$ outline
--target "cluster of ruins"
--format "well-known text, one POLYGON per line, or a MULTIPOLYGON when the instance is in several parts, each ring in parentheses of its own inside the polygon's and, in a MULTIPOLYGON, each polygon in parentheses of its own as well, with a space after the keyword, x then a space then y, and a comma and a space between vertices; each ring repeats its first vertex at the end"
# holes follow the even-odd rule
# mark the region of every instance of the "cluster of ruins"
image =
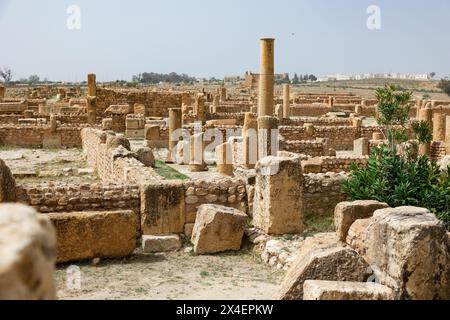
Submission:
MULTIPOLYGON (((370 119, 377 111, 377 101, 341 94, 312 94, 293 91, 287 83, 280 90, 274 86, 274 39, 262 39, 258 90, 228 87, 192 89, 174 88, 169 90, 108 88, 97 84, 95 74, 89 74, 87 88, 40 87, 26 90, 0 87, 0 147, 62 149, 81 148, 87 166, 99 177, 97 182, 73 182, 70 178, 49 182, 44 179, 33 183, 21 181, 21 172, 12 172, 0 158, 0 201, 21 204, 0 204, 0 246, 9 258, 0 268, 0 298, 55 299, 55 289, 51 279, 55 263, 75 262, 96 258, 127 257, 137 249, 149 253, 179 250, 187 238, 191 240, 195 254, 209 254, 240 249, 244 238, 249 239, 265 263, 288 272, 276 299, 450 299, 450 240, 444 226, 427 210, 412 207, 390 208, 385 204, 372 201, 348 202, 340 184, 348 178, 351 165, 366 166, 371 149, 385 140, 378 126, 370 119), (306 218, 315 216, 334 217, 337 231, 303 239, 306 218), (184 177, 170 180, 159 173, 157 166, 169 167, 184 177), (295 235, 292 241, 280 240, 279 235, 295 235), (368 277, 376 277, 377 284, 367 283, 368 277), (293 247, 289 252, 282 252, 285 247, 293 247), (22 268, 25 264, 31 266, 26 272, 22 268), (23 282, 32 281, 40 285, 23 282)), ((440 161, 450 155, 450 101, 418 100, 411 104, 411 121, 425 120, 433 131, 433 142, 420 146, 420 152, 440 161)))

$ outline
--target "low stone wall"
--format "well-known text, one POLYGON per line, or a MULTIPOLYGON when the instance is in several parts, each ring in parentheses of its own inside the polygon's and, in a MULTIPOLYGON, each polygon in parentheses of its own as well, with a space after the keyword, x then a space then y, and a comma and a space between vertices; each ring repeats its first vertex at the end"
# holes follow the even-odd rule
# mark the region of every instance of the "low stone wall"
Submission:
POLYGON ((135 154, 127 150, 122 146, 116 144, 114 141, 123 142, 123 138, 119 138, 111 134, 100 130, 92 129, 84 129, 81 134, 83 151, 86 156, 88 164, 96 169, 99 176, 104 182, 132 184, 139 184, 148 183, 152 181, 158 181, 163 179, 151 168, 147 167, 137 159, 135 154), (117 147, 123 147, 120 149, 117 147))
POLYGON ((320 157, 325 155, 327 151, 327 144, 323 141, 288 141, 280 144, 280 150, 285 151, 296 153, 307 155, 313 157, 320 157))
POLYGON ((347 200, 347 197, 342 190, 342 183, 349 178, 347 174, 325 173, 327 174, 322 173, 316 174, 311 173, 309 174, 304 174, 304 185, 303 194, 304 212, 305 216, 333 216, 335 206, 340 202, 347 200))
POLYGON ((67 147, 72 148, 77 147, 81 147, 81 134, 82 127, 63 126, 57 127, 56 132, 55 133, 51 133, 48 126, 30 125, 13 125, 9 124, 0 126, 0 145, 8 145, 22 147, 67 147))
POLYGON ((322 165, 322 173, 332 172, 336 173, 345 172, 349 172, 352 165, 355 164, 359 167, 363 167, 367 166, 368 157, 354 157, 351 156, 347 157, 321 157, 322 165))
POLYGON ((145 107, 145 111, 146 115, 149 115, 161 117, 168 117, 168 108, 181 108, 183 94, 174 92, 160 92, 130 89, 115 89, 97 88, 97 114, 102 115, 105 110, 111 105, 124 104, 128 104, 132 107, 136 104, 143 104, 145 107))

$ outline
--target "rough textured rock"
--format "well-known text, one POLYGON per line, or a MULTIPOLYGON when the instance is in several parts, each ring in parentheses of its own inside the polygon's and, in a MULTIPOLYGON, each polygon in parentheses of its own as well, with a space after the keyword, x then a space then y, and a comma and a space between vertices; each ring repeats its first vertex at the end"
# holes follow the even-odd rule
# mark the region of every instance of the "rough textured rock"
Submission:
POLYGON ((301 233, 304 229, 303 200, 303 177, 300 158, 296 156, 290 157, 274 157, 270 156, 264 158, 257 163, 256 168, 256 179, 253 212, 253 221, 254 225, 268 234, 276 235, 301 233))
POLYGON ((107 139, 106 144, 108 149, 115 149, 121 146, 123 147, 130 152, 131 148, 129 140, 121 136, 112 136, 112 137, 107 139))
POLYGON ((341 241, 345 241, 347 236, 348 231, 350 227, 356 220, 371 217, 376 210, 380 209, 389 208, 388 204, 379 202, 377 201, 370 200, 366 201, 341 202, 335 207, 334 218, 334 222, 336 230, 338 236, 341 241))
POLYGON ((361 255, 364 255, 367 250, 367 229, 371 221, 371 217, 366 219, 360 219, 355 221, 351 226, 347 234, 346 243, 352 247, 356 251, 361 255))
POLYGON ((171 235, 151 236, 147 236, 143 235, 142 238, 142 248, 143 252, 147 253, 164 252, 175 251, 180 249, 182 245, 179 235, 171 235))
POLYGON ((334 281, 306 280, 303 286, 304 300, 393 300, 395 295, 392 289, 382 285, 370 282, 354 282, 334 281))
POLYGON ((58 254, 57 257, 57 263, 72 261, 77 261, 101 257, 122 257, 130 255, 136 247, 136 216, 134 212, 130 210, 123 211, 91 212, 53 213, 48 214, 56 229, 58 254))
POLYGON ((3 202, 14 202, 15 200, 15 181, 11 172, 8 166, 6 166, 6 165, 2 159, 0 159, 0 203, 3 202))
POLYGON ((49 219, 43 215, 37 215, 34 209, 23 205, 15 204, 2 204, 0 207, 0 300, 12 299, 31 300, 55 299, 56 295, 54 281, 54 268, 56 257, 56 240, 55 231, 49 219))
POLYGON ((364 257, 371 265, 381 284, 387 285, 400 293, 401 298, 412 299, 450 299, 450 259, 447 244, 447 233, 442 223, 426 209, 413 207, 400 207, 379 210, 375 212, 366 232, 366 245, 367 249, 364 257))
POLYGON ((151 148, 145 147, 144 148, 140 148, 136 151, 137 159, 138 160, 143 163, 146 167, 155 167, 155 160, 154 156, 153 151, 151 148))
POLYGON ((281 287, 275 298, 282 300, 303 300, 303 285, 306 280, 354 281, 359 282, 363 282, 368 278, 369 266, 355 251, 347 247, 340 245, 336 236, 332 234, 324 234, 305 240, 304 244, 301 248, 296 260, 286 275, 281 287))
POLYGON ((151 184, 141 187, 141 227, 143 235, 183 234, 186 216, 185 215, 185 190, 182 182, 162 182, 158 184, 151 184))
POLYGON ((216 205, 206 204, 199 207, 192 235, 192 242, 194 245, 194 252, 197 254, 205 254, 216 253, 231 250, 240 250, 247 216, 243 211, 232 208, 216 205))

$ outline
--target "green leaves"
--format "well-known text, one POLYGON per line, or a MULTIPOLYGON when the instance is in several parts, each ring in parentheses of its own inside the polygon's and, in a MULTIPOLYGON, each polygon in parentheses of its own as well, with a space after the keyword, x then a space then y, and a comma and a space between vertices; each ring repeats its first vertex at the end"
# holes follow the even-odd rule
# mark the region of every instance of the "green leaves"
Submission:
POLYGON ((416 158, 411 158, 403 157, 393 152, 387 146, 382 146, 375 149, 369 158, 367 168, 359 168, 352 165, 351 172, 351 178, 343 184, 344 192, 354 200, 376 200, 388 203, 391 207, 406 206, 416 206, 428 208, 431 211, 450 228, 450 168, 445 172, 440 172, 436 162, 430 162, 428 158, 424 156, 416 158))

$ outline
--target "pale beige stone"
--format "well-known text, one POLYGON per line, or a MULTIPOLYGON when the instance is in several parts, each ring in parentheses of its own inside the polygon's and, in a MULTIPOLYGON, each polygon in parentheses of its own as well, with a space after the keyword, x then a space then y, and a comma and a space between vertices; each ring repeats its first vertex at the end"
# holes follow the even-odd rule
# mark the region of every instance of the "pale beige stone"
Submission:
POLYGON ((46 216, 37 214, 33 208, 19 204, 0 204, 0 300, 45 300, 56 299, 54 278, 56 255, 56 238, 55 231, 50 221, 46 216))
POLYGON ((368 282, 333 281, 313 280, 306 280, 303 286, 303 290, 304 294, 303 299, 306 300, 379 300, 394 300, 395 293, 388 287, 376 283, 368 282))
POLYGON ((366 231, 366 245, 367 249, 364 257, 373 268, 381 284, 387 285, 400 293, 402 298, 411 299, 450 299, 450 254, 447 246, 448 236, 444 225, 431 213, 426 209, 414 207, 401 207, 376 210, 366 231))
POLYGON ((175 251, 180 249, 182 245, 179 235, 173 234, 171 235, 158 235, 160 236, 144 235, 142 237, 142 249, 144 253, 149 253, 166 252, 175 251))
POLYGON ((300 157, 296 156, 290 157, 268 157, 264 158, 257 163, 256 172, 255 194, 253 204, 253 222, 255 226, 268 234, 278 235, 285 234, 293 234, 302 232, 304 228, 303 201, 303 177, 300 157))
POLYGON ((372 200, 367 200, 365 201, 341 202, 335 207, 334 216, 334 222, 336 230, 338 236, 341 241, 346 241, 348 231, 350 227, 356 220, 371 217, 376 210, 380 209, 389 208, 388 204, 372 200))
POLYGON ((244 212, 233 208, 210 204, 204 204, 199 207, 196 218, 191 240, 194 245, 194 252, 197 254, 208 254, 222 252, 232 250, 236 251, 240 250, 247 216, 244 212))
POLYGON ((369 265, 353 250, 338 243, 337 235, 329 234, 324 234, 306 240, 301 247, 297 257, 285 277, 279 291, 274 298, 278 300, 303 300, 303 285, 306 280, 352 281, 361 282, 367 280, 369 273, 369 265))

